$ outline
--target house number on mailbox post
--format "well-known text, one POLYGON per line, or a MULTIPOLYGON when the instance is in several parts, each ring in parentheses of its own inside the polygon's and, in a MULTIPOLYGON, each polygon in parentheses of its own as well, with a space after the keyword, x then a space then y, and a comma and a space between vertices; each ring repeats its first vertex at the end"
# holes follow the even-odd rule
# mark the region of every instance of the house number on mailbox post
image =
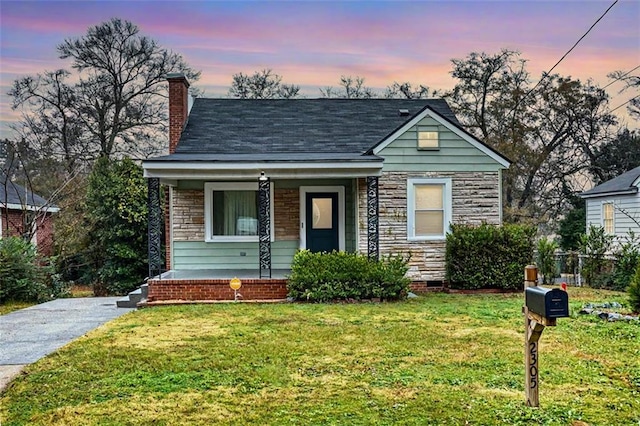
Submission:
POLYGON ((523 309, 525 320, 525 394, 527 406, 539 407, 539 360, 538 343, 545 326, 556 326, 556 318, 569 316, 568 297, 567 292, 557 289, 549 289, 537 286, 538 272, 536 266, 530 265, 525 268, 524 286, 525 290, 525 305, 523 309))

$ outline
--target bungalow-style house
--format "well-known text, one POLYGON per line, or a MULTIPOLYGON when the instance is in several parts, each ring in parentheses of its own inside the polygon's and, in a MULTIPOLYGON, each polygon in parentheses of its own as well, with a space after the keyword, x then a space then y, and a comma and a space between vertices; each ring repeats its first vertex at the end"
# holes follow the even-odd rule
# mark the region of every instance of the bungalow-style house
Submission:
POLYGON ((226 99, 195 99, 189 112, 187 95, 189 84, 182 75, 169 75, 170 142, 169 155, 145 160, 143 166, 150 190, 150 276, 147 299, 150 303, 172 300, 200 300, 234 298, 228 280, 236 276, 242 280, 241 293, 245 299, 286 298, 286 276, 297 249, 316 251, 345 250, 363 252, 372 258, 396 254, 411 255, 409 275, 417 288, 442 284, 445 277, 445 237, 450 223, 501 224, 501 172, 511 164, 505 157, 465 131, 443 99, 289 99, 267 100, 226 99), (158 184, 166 185, 166 271, 159 276, 161 220, 158 184))
POLYGON ((618 240, 625 237, 631 231, 640 235, 640 167, 635 168, 580 194, 586 203, 586 227, 595 226, 603 227, 607 234, 615 236, 618 240))
POLYGON ((30 235, 32 243, 36 246, 39 253, 45 256, 51 255, 53 251, 53 233, 52 214, 58 212, 59 208, 50 204, 42 197, 11 181, 5 175, 0 175, 0 238, 11 236, 21 236, 30 235), (30 225, 33 229, 27 229, 30 225))

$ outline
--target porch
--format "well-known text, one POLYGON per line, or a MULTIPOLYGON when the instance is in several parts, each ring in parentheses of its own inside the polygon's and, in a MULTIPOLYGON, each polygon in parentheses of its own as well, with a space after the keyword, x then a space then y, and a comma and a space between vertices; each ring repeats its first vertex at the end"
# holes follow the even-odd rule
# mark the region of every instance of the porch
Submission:
POLYGON ((264 271, 261 278, 259 269, 195 269, 193 270, 170 270, 165 272, 158 276, 154 277, 154 280, 162 281, 165 280, 172 280, 176 281, 183 280, 219 280, 226 281, 227 285, 232 278, 238 278, 243 281, 260 279, 267 280, 279 280, 286 279, 291 272, 291 269, 271 269, 271 277, 264 277, 264 271))
POLYGON ((229 279, 236 277, 243 281, 241 292, 244 299, 286 299, 286 281, 296 250, 303 249, 318 251, 367 251, 370 257, 378 259, 377 194, 377 177, 311 180, 305 179, 281 179, 273 181, 261 173, 256 183, 244 182, 207 182, 203 180, 180 180, 169 186, 165 216, 160 209, 159 178, 149 178, 149 277, 149 301, 176 300, 204 300, 234 299, 234 293, 229 287, 229 279), (166 267, 161 257, 163 225, 166 231, 166 267), (365 236, 358 229, 359 223, 366 223, 365 236), (164 266, 170 270, 161 273, 164 266))
POLYGON ((240 278, 242 287, 238 290, 240 300, 269 301, 286 300, 287 294, 287 280, 290 270, 280 269, 271 270, 271 277, 266 276, 262 271, 262 278, 259 269, 199 269, 195 270, 170 270, 148 280, 148 305, 178 303, 198 303, 216 300, 234 300, 236 295, 230 284, 231 278, 240 278))

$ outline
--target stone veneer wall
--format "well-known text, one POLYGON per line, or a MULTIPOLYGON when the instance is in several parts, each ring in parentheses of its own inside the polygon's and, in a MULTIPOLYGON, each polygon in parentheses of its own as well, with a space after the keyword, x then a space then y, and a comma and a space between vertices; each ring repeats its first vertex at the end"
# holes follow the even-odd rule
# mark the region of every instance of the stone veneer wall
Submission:
MULTIPOLYGON (((204 190, 183 190, 173 188, 173 235, 174 241, 204 241, 204 190)), ((274 216, 275 240, 284 241, 299 240, 298 226, 299 222, 299 191, 295 189, 275 189, 273 198, 274 206, 274 216)))
MULTIPOLYGON (((453 223, 479 224, 483 223, 500 224, 500 189, 498 172, 428 172, 422 173, 384 172, 379 179, 379 235, 380 255, 411 253, 409 276, 413 281, 443 281, 445 277, 445 241, 407 241, 407 178, 452 178, 452 201, 453 205, 452 216, 453 223)), ((367 244, 366 183, 364 179, 358 179, 359 207, 359 251, 366 253, 367 244)))
POLYGON ((204 225, 204 190, 185 190, 173 188, 173 237, 174 241, 204 241, 204 236, 205 232, 204 225))

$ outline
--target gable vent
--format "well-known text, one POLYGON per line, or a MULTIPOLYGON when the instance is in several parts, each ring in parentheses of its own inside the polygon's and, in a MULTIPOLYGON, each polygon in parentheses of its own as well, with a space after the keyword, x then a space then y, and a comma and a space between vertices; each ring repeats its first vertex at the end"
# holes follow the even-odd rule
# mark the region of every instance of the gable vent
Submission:
POLYGON ((409 114, 409 110, 407 109, 399 109, 399 115, 402 116, 408 116, 409 114))

